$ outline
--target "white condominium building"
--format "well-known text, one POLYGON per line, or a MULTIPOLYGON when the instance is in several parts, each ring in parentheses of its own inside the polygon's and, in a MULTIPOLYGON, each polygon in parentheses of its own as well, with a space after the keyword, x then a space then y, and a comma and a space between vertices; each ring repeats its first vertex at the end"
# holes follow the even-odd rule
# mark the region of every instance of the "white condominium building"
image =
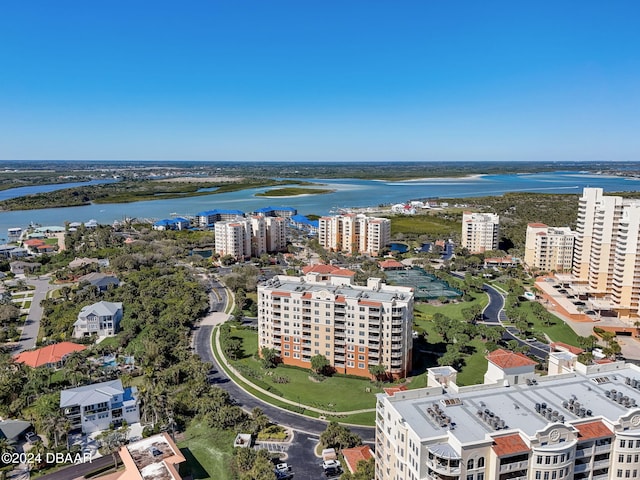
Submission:
POLYGON ((499 234, 499 214, 464 212, 462 220, 462 239, 461 246, 466 249, 471 253, 482 253, 486 251, 494 250, 498 250, 499 234))
POLYGON ((639 316, 640 281, 640 200, 632 200, 617 196, 604 196, 602 188, 585 188, 579 202, 576 240, 575 240, 573 273, 576 283, 588 284, 590 293, 597 297, 603 297, 611 302, 611 306, 622 316, 635 317, 639 316))
POLYGON ((251 224, 249 219, 239 218, 237 220, 216 222, 214 227, 215 231, 215 252, 221 256, 230 255, 237 259, 242 259, 249 258, 251 254, 251 224))
POLYGON ((550 227, 542 223, 529 223, 526 232, 526 237, 524 261, 528 268, 536 268, 543 271, 550 271, 554 270, 559 272, 571 270, 572 266, 575 234, 569 227, 550 227))
POLYGON ((265 217, 256 215, 249 218, 240 218, 230 221, 223 221, 215 223, 215 251, 220 255, 231 255, 238 259, 243 259, 269 252, 281 252, 286 250, 287 234, 287 219, 277 217, 265 217))
POLYGON ((428 369, 428 387, 414 390, 390 389, 388 393, 377 395, 376 420, 376 480, 607 480, 640 478, 640 410, 636 401, 640 398, 640 367, 617 362, 586 366, 578 363, 576 355, 568 352, 551 353, 550 362, 555 364, 555 373, 541 377, 534 373, 535 363, 520 354, 499 350, 488 355, 489 367, 484 384, 459 388, 454 381, 456 372, 451 366, 428 369))
POLYGON ((336 372, 370 377, 369 366, 383 365, 389 375, 397 378, 405 376, 411 367, 413 303, 413 290, 407 287, 389 286, 374 278, 369 278, 367 287, 350 284, 355 272, 326 265, 315 265, 304 269, 305 277, 277 276, 258 287, 258 318, 259 348, 276 348, 283 363, 309 368, 311 358, 316 355, 324 355, 336 372))
POLYGON ((318 237, 320 245, 327 249, 351 253, 362 253, 377 256, 380 252, 390 241, 391 224, 389 219, 368 217, 362 214, 347 214, 345 215, 328 216, 319 218, 318 237))

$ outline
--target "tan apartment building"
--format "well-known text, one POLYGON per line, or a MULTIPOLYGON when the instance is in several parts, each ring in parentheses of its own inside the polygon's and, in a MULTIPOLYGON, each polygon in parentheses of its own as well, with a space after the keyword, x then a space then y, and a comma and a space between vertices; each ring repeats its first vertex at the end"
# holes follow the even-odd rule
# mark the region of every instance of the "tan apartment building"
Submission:
POLYGON ((318 239, 321 246, 332 251, 367 254, 374 256, 378 256, 383 248, 390 243, 391 224, 389 219, 368 217, 362 214, 344 214, 346 215, 327 216, 319 218, 318 239))
POLYGON ((215 236, 215 250, 217 254, 221 256, 230 255, 237 259, 243 259, 251 257, 251 224, 249 219, 239 218, 235 220, 216 222, 214 226, 215 236))
POLYGON ((488 213, 482 213, 464 212, 462 220, 462 237, 461 246, 466 249, 471 253, 483 253, 486 251, 497 250, 499 239, 499 215, 488 213))
POLYGON ((386 285, 378 278, 370 278, 366 287, 352 284, 354 272, 326 265, 317 265, 305 268, 303 277, 277 276, 265 283, 258 286, 258 321, 259 347, 276 349, 283 363, 308 368, 312 357, 316 355, 324 355, 336 372, 370 377, 369 367, 373 365, 385 365, 388 374, 397 378, 404 377, 411 368, 412 356, 412 326, 414 297, 412 288, 386 285))
POLYGON ((223 221, 215 223, 215 251, 220 255, 231 255, 238 259, 243 259, 269 252, 281 252, 286 250, 287 234, 287 219, 277 217, 267 217, 255 215, 249 218, 240 218, 230 221, 223 221))
POLYGON ((573 260, 573 256, 575 233, 569 227, 550 227, 542 223, 529 223, 526 232, 525 252, 524 259, 525 265, 529 268, 535 268, 546 272, 555 271, 560 272, 571 271, 573 260))
POLYGON ((585 188, 579 202, 576 240, 575 240, 573 273, 575 283, 587 285, 590 293, 595 296, 610 301, 612 308, 618 311, 621 316, 637 317, 640 294, 640 253, 639 232, 640 200, 625 199, 619 196, 605 196, 602 188, 585 188))
POLYGON ((640 399, 640 367, 622 362, 613 362, 586 366, 577 362, 577 355, 567 352, 550 353, 550 362, 561 366, 559 371, 542 377, 535 373, 535 362, 520 354, 498 350, 487 356, 489 366, 484 384, 463 387, 456 384, 456 370, 450 367, 429 368, 427 387, 413 390, 392 389, 377 395, 375 456, 376 462, 375 480, 607 480, 640 478, 640 411, 636 399, 640 399))

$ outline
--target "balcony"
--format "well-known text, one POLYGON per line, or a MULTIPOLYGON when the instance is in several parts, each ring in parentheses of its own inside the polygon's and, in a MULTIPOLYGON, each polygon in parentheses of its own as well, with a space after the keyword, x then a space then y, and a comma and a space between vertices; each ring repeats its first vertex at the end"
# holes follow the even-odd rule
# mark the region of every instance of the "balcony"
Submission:
POLYGON ((502 473, 506 473, 520 470, 524 470, 528 469, 529 461, 527 460, 528 461, 523 461, 511 463, 501 464, 500 467, 499 472, 502 473))

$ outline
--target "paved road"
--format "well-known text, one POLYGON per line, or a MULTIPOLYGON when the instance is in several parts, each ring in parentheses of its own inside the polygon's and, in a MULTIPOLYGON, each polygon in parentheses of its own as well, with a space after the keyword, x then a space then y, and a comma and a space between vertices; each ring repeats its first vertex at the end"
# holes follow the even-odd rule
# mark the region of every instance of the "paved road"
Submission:
MULTIPOLYGON (((499 291, 489 284, 483 284, 483 290, 489 297, 489 302, 483 312, 483 322, 488 325, 493 325, 497 326, 502 324, 502 322, 508 320, 504 311, 504 297, 499 291)), ((549 355, 549 346, 542 342, 536 340, 532 341, 528 341, 520 338, 518 329, 514 327, 504 327, 505 331, 502 338, 506 341, 515 340, 521 345, 529 347, 529 353, 544 361, 549 355)), ((459 278, 464 278, 463 274, 453 273, 451 274, 459 278)))
POLYGON ((84 478, 85 475, 108 465, 113 465, 113 457, 110 455, 105 456, 94 459, 90 462, 74 465, 43 476, 38 478, 41 480, 69 480, 73 479, 84 478))
MULTIPOLYGON (((270 419, 279 424, 288 426, 296 430, 313 434, 318 434, 326 429, 326 422, 296 414, 271 405, 249 394, 229 379, 216 362, 211 350, 211 337, 214 326, 208 325, 202 325, 196 331, 195 350, 202 360, 212 364, 213 368, 209 373, 209 381, 213 384, 225 389, 238 404, 244 408, 251 409, 257 406, 261 408, 270 419)), ((358 434, 366 441, 373 441, 375 435, 373 427, 349 427, 353 432, 358 434)))
POLYGON ((34 286, 33 296, 31 306, 24 325, 21 336, 15 351, 17 353, 34 348, 36 344, 40 323, 42 316, 43 310, 40 304, 50 290, 54 290, 60 288, 60 286, 50 284, 50 278, 46 277, 41 278, 26 278, 25 283, 34 286))
MULTIPOLYGON (((326 422, 294 413, 271 405, 255 397, 248 393, 232 381, 219 366, 214 358, 211 346, 211 339, 214 326, 210 324, 201 324, 194 333, 194 349, 203 361, 210 363, 214 366, 208 376, 210 383, 225 389, 240 406, 250 410, 258 405, 272 421, 299 431, 318 435, 326 429, 326 422)), ((223 310, 226 303, 226 291, 217 281, 212 279, 211 286, 219 295, 211 305, 212 309, 223 310)), ((374 427, 349 427, 354 432, 361 436, 364 441, 373 441, 375 437, 374 427)))
POLYGON ((502 320, 507 320, 503 310, 504 306, 504 297, 494 288, 487 284, 483 284, 483 291, 489 296, 489 302, 483 312, 483 321, 488 324, 500 324, 502 320))

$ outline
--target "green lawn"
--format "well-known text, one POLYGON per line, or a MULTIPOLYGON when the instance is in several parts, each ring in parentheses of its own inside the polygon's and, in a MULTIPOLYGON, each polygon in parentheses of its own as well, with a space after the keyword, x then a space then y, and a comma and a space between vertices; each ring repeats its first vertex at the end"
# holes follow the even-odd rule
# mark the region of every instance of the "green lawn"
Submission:
MULTIPOLYGON (((230 378, 251 394, 259 398, 272 405, 303 414, 307 416, 318 418, 320 414, 316 412, 307 410, 298 411, 298 406, 289 404, 278 399, 264 394, 253 387, 253 385, 244 381, 231 372, 222 364, 220 352, 216 349, 214 343, 213 350, 216 360, 222 367, 230 378)), ((375 412, 368 412, 351 415, 327 415, 326 419, 330 421, 334 420, 339 422, 369 426, 374 424, 375 420, 375 412)))
POLYGON ((182 475, 191 474, 194 480, 210 479, 215 480, 233 478, 230 466, 233 453, 233 443, 236 433, 230 430, 220 430, 212 429, 201 423, 192 422, 184 434, 185 439, 177 443, 187 460, 186 465, 181 466, 180 470, 182 475))
POLYGON ((484 342, 479 339, 475 339, 471 341, 471 345, 475 348, 475 352, 465 358, 465 365, 462 370, 457 376, 457 385, 462 386, 483 383, 488 364, 488 360, 485 358, 486 354, 485 349, 484 342))
POLYGON ((262 368, 260 362, 253 358, 258 346, 257 332, 250 330, 238 329, 232 331, 232 336, 242 338, 245 358, 231 363, 235 365, 241 364, 251 368, 255 371, 262 373, 260 380, 283 394, 282 397, 306 405, 330 411, 346 411, 375 408, 375 394, 383 391, 368 379, 347 378, 335 375, 327 378, 321 382, 315 382, 309 379, 310 371, 280 365, 276 369, 266 370, 262 368), (289 383, 283 384, 274 382, 274 377, 283 376, 289 378, 289 383))
MULTIPOLYGON (((484 307, 488 302, 488 297, 483 293, 478 293, 472 302, 465 302, 455 303, 439 306, 421 303, 416 305, 414 311, 414 322, 418 331, 424 331, 426 338, 428 349, 435 353, 429 354, 414 351, 414 362, 422 360, 421 369, 437 365, 438 356, 437 352, 444 353, 446 346, 441 335, 436 332, 432 321, 434 313, 441 313, 450 318, 463 322, 467 320, 462 314, 462 310, 469 308, 472 304, 477 303, 484 307)), ((457 384, 461 386, 482 383, 487 364, 484 342, 479 339, 474 339, 469 343, 475 352, 464 357, 465 364, 457 377, 457 384)), ((426 372, 413 378, 408 387, 412 389, 426 387, 426 372)))
POLYGON ((533 329, 535 332, 544 333, 550 337, 552 341, 563 342, 575 346, 579 346, 577 342, 578 336, 563 320, 550 313, 554 323, 548 326, 544 324, 533 315, 531 309, 533 302, 523 302, 519 308, 526 313, 529 323, 533 324, 533 329))
POLYGON ((425 303, 417 303, 414 309, 414 317, 430 320, 435 313, 440 313, 450 318, 463 321, 468 320, 463 316, 462 311, 477 303, 484 308, 488 303, 488 296, 483 293, 475 293, 473 301, 467 302, 452 303, 443 305, 436 305, 425 303))

